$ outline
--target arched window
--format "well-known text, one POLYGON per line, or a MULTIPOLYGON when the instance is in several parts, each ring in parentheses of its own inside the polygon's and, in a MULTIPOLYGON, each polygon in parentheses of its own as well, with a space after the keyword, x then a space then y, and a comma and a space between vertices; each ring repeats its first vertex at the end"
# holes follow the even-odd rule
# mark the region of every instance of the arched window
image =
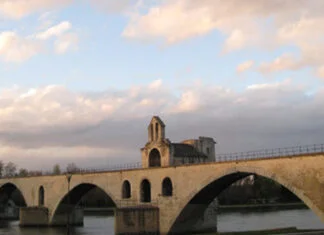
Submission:
POLYGON ((141 202, 151 202, 151 189, 150 182, 146 179, 144 179, 141 184, 140 189, 141 194, 140 196, 141 202))
POLYGON ((150 126, 150 129, 151 141, 155 140, 154 139, 154 129, 153 122, 150 126))
POLYGON ((122 190, 122 198, 124 199, 131 198, 131 186, 129 182, 130 181, 125 180, 123 183, 122 190))
POLYGON ((155 139, 158 140, 159 136, 159 126, 157 122, 155 125, 155 139))
POLYGON ((162 195, 165 196, 172 196, 173 194, 173 188, 171 179, 168 177, 164 179, 162 183, 162 195))
POLYGON ((39 206, 44 206, 44 202, 45 196, 44 188, 42 185, 39 189, 39 206))
POLYGON ((160 153, 157 149, 153 148, 155 149, 152 149, 149 155, 149 167, 160 167, 161 165, 161 158, 160 153))

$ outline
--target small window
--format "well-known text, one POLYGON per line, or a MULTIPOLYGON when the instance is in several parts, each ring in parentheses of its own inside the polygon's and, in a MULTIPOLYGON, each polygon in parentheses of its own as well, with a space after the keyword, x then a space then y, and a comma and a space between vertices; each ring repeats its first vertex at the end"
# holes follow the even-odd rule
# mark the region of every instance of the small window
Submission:
POLYGON ((155 137, 157 141, 159 138, 159 126, 157 122, 155 125, 155 134, 156 136, 155 137))
POLYGON ((131 198, 131 186, 129 182, 130 181, 125 180, 127 181, 124 181, 122 188, 122 198, 124 199, 131 198))
POLYGON ((211 153, 210 152, 210 150, 208 146, 206 150, 207 154, 211 153))
POLYGON ((165 196, 172 196, 173 192, 172 182, 170 178, 168 177, 164 179, 162 183, 162 195, 165 196))
POLYGON ((44 196, 45 197, 44 193, 45 195, 44 188, 42 185, 39 189, 39 206, 44 206, 44 198, 45 200, 44 196))
POLYGON ((146 179, 142 181, 140 190, 141 194, 141 202, 151 202, 151 189, 150 182, 146 179))
POLYGON ((155 140, 154 139, 154 131, 153 124, 150 125, 150 129, 151 141, 155 140))

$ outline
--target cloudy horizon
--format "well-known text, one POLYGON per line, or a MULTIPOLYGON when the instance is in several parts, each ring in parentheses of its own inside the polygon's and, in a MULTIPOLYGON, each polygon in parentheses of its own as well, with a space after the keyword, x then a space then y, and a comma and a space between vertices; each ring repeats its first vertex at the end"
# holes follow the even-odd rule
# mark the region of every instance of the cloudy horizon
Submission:
POLYGON ((11 161, 22 167, 33 170, 50 169, 57 163, 63 168, 72 161, 81 167, 104 167, 120 163, 141 162, 140 149, 147 142, 147 126, 153 115, 159 115, 166 124, 166 136, 173 142, 204 136, 212 137, 217 141, 216 152, 220 153, 324 143, 324 25, 324 2, 320 0, 272 0, 242 0, 239 5, 235 0, 220 1, 160 0, 148 2, 140 0, 107 1, 97 0, 85 0, 81 2, 70 0, 30 0, 28 4, 22 0, 0 1, 0 160, 6 162, 11 161))

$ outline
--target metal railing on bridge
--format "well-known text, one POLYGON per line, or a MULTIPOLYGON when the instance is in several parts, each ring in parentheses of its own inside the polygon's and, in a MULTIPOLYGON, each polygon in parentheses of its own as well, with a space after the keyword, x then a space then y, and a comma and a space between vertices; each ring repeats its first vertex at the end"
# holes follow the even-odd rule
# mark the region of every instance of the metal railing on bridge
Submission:
MULTIPOLYGON (((310 155, 324 153, 324 144, 316 144, 312 145, 308 145, 281 148, 269 149, 257 150, 255 151, 237 152, 221 154, 216 154, 216 158, 214 162, 222 162, 241 161, 276 158, 289 157, 299 156, 304 155, 310 155)), ((206 161, 206 158, 199 158, 198 162, 195 158, 186 158, 188 159, 183 158, 182 161, 176 160, 174 161, 173 165, 177 166, 184 165, 192 165, 197 164, 210 163, 210 161, 206 161)))
MULTIPOLYGON (((316 144, 312 145, 308 145, 289 147, 284 148, 266 149, 254 151, 240 152, 221 154, 216 154, 215 162, 243 161, 249 160, 266 159, 274 158, 291 157, 305 155, 311 155, 323 153, 324 155, 324 144, 316 144)), ((142 169, 142 162, 135 162, 133 163, 128 163, 112 165, 104 168, 77 168, 72 170, 68 172, 63 172, 57 175, 76 174, 100 173, 103 172, 111 172, 125 170, 142 169)), ((176 166, 183 165, 190 165, 206 163, 201 157, 201 162, 194 161, 190 162, 179 162, 172 164, 176 166)), ((38 176, 55 175, 51 172, 46 172, 38 171, 37 170, 38 174, 29 175, 26 177, 38 176)), ((17 175, 6 178, 23 177, 18 175, 17 175)))
POLYGON ((310 155, 315 154, 324 153, 324 144, 312 144, 314 145, 309 145, 289 147, 284 148, 266 149, 254 151, 240 152, 229 153, 223 154, 216 154, 216 162, 237 161, 251 160, 260 159, 279 158, 282 157, 289 157, 305 155, 310 155))
POLYGON ((132 163, 129 163, 119 164, 108 166, 104 168, 78 168, 69 172, 64 172, 64 174, 71 173, 78 173, 82 174, 91 173, 110 172, 117 171, 125 170, 138 169, 142 168, 142 166, 141 162, 136 162, 132 163))

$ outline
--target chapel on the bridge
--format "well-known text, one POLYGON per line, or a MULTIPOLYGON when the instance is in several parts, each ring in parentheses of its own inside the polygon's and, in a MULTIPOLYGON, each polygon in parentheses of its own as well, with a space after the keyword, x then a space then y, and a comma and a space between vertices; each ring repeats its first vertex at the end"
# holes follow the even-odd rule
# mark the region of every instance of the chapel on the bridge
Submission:
POLYGON ((148 141, 145 146, 141 149, 142 157, 142 166, 147 168, 148 167, 172 166, 190 163, 210 162, 215 161, 215 142, 213 138, 209 137, 200 137, 197 139, 191 139, 185 140, 179 143, 172 143, 169 139, 165 138, 165 125, 161 119, 157 116, 153 116, 149 125, 148 126, 148 141))

